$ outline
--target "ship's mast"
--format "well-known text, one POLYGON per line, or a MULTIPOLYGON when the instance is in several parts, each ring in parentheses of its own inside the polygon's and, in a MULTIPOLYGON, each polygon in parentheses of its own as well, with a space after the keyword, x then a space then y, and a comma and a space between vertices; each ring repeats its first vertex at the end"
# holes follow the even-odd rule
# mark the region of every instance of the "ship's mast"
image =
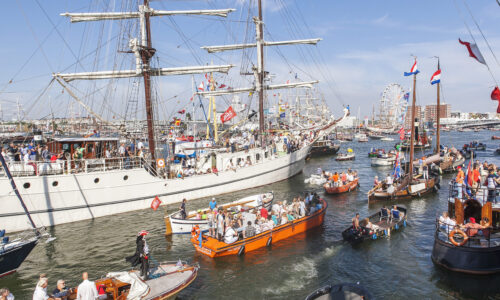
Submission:
POLYGON ((409 182, 410 184, 413 180, 413 171, 414 149, 415 127, 415 116, 416 94, 416 78, 417 74, 415 72, 413 79, 413 93, 412 106, 411 121, 411 125, 410 146, 410 157, 408 173, 410 177, 409 178, 409 182))
MULTIPOLYGON (((436 153, 439 153, 440 151, 440 82, 438 82, 437 85, 437 96, 436 119, 437 128, 436 135, 436 153)), ((439 59, 438 57, 438 70, 440 70, 440 66, 439 59)))
POLYGON ((262 5, 261 0, 258 0, 258 18, 256 21, 255 19, 257 35, 256 37, 257 51, 257 59, 258 63, 257 74, 258 79, 256 87, 259 95, 259 126, 261 142, 261 146, 264 146, 264 133, 265 129, 264 114, 264 91, 263 87, 264 83, 264 65, 263 36, 263 24, 262 5))
POLYGON ((154 55, 156 50, 152 46, 150 24, 149 4, 149 0, 144 0, 144 6, 139 8, 144 10, 144 14, 141 14, 140 20, 142 35, 142 46, 139 52, 141 56, 143 71, 145 98, 148 135, 148 143, 152 162, 152 167, 155 168, 156 164, 155 165, 156 157, 155 152, 156 148, 154 134, 154 118, 153 107, 151 99, 151 86, 150 61, 154 55))

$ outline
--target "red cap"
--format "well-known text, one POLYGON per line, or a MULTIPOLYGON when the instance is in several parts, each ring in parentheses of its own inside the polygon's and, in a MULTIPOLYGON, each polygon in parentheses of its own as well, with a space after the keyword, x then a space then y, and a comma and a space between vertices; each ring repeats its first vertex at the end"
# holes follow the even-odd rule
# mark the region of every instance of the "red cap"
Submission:
POLYGON ((470 218, 470 222, 472 223, 476 223, 476 222, 475 218, 471 217, 470 218))
POLYGON ((457 166, 457 169, 461 169, 462 167, 461 166, 457 166))
POLYGON ((139 232, 138 235, 139 236, 144 236, 149 234, 149 232, 145 230, 143 230, 139 232))

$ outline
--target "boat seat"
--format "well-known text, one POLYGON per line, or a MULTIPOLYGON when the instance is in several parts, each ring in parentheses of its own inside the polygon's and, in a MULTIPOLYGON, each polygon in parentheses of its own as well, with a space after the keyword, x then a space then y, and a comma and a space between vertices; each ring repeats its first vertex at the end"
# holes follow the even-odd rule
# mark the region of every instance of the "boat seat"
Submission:
POLYGON ((391 217, 392 221, 396 221, 396 222, 400 221, 401 215, 399 211, 397 209, 396 211, 392 211, 392 215, 391 217))
POLYGON ((385 219, 388 223, 390 218, 390 217, 387 209, 382 208, 380 212, 380 221, 381 221, 385 219))

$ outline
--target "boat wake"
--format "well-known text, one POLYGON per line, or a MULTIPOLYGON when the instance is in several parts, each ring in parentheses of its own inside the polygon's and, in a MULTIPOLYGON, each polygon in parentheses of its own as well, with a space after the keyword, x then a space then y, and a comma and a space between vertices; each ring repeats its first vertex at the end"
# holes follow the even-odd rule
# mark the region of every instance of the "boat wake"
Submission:
POLYGON ((274 281, 272 285, 264 289, 264 294, 269 295, 282 295, 294 291, 303 290, 308 283, 318 276, 317 266, 320 262, 335 255, 341 247, 340 245, 335 245, 325 249, 317 255, 313 257, 304 257, 301 261, 294 264, 290 267, 284 266, 280 271, 290 275, 280 277, 284 280, 274 281))

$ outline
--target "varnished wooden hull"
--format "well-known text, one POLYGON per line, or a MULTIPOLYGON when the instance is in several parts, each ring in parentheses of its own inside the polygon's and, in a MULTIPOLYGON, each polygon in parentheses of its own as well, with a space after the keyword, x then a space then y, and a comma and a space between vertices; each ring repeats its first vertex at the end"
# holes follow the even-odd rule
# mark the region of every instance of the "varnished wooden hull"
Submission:
POLYGON ((326 193, 329 194, 338 194, 348 192, 350 192, 358 187, 358 183, 359 179, 357 177, 355 180, 344 185, 339 187, 331 187, 330 188, 329 183, 325 183, 324 188, 326 193))
POLYGON ((214 238, 206 236, 202 237, 205 239, 200 248, 200 241, 196 238, 192 238, 191 241, 197 252, 198 252, 213 258, 232 255, 237 255, 262 248, 284 239, 290 238, 298 234, 319 226, 323 223, 327 207, 326 201, 322 200, 322 209, 313 214, 276 227, 272 230, 263 232, 255 236, 241 240, 231 244, 228 244, 221 242, 214 238))
POLYGON ((391 194, 384 192, 375 192, 369 195, 368 200, 369 203, 380 201, 394 201, 407 200, 413 198, 420 197, 430 193, 436 191, 437 187, 436 186, 436 180, 432 177, 427 183, 425 189, 421 191, 414 193, 410 193, 407 189, 395 192, 391 194))

